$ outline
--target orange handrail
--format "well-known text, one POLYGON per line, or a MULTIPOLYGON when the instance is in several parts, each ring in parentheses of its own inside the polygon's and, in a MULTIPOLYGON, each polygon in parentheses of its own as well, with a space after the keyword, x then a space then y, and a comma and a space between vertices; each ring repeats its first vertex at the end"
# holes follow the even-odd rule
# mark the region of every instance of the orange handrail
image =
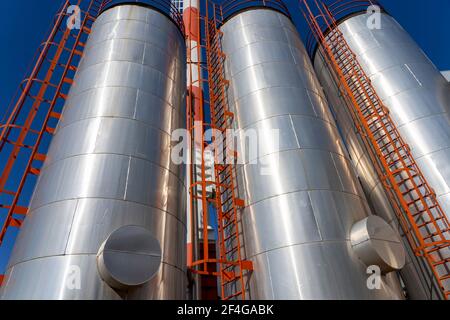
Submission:
POLYGON ((450 298, 450 224, 432 188, 428 183, 391 117, 389 111, 380 98, 337 25, 337 20, 327 6, 313 0, 317 10, 313 12, 307 0, 300 0, 300 5, 305 18, 319 44, 319 50, 330 67, 335 80, 357 127, 374 166, 388 196, 402 228, 412 248, 417 256, 423 257, 445 299, 450 298))
POLYGON ((24 199, 23 190, 26 184, 30 182, 30 176, 39 176, 40 168, 46 157, 41 144, 44 137, 53 135, 57 123, 61 115, 60 111, 65 100, 76 70, 76 66, 82 54, 84 47, 84 42, 96 17, 108 0, 78 0, 74 1, 65 1, 58 14, 53 28, 48 38, 42 45, 42 50, 30 75, 22 84, 22 92, 6 121, 1 127, 0 140, 0 154, 7 159, 0 176, 0 214, 4 220, 0 230, 0 245, 10 227, 21 227, 24 218, 27 213, 29 199, 24 199), (69 16, 67 10, 71 4, 79 5, 84 16, 79 30, 66 28, 65 17, 69 16), (25 205, 18 205, 21 201, 25 205), (65 50, 69 54, 63 54, 65 50))

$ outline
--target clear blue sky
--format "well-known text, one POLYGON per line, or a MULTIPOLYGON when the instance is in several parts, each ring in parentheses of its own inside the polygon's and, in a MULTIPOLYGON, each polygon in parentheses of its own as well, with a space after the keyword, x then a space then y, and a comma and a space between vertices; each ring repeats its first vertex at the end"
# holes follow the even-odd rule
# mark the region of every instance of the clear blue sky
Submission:
MULTIPOLYGON (((16 0, 14 1, 0 1, 0 9, 2 13, 0 24, 0 118, 2 118, 6 108, 30 64, 36 50, 50 26, 52 19, 62 0, 16 0)), ((440 70, 450 70, 450 0, 379 0, 387 9, 413 37, 436 65, 440 70)), ((10 233, 5 243, 0 249, 0 274, 4 271, 15 233, 10 233)), ((297 13, 293 13, 294 18, 301 27, 301 16, 297 13)), ((285 2, 293 6, 294 0, 289 0, 285 2)))

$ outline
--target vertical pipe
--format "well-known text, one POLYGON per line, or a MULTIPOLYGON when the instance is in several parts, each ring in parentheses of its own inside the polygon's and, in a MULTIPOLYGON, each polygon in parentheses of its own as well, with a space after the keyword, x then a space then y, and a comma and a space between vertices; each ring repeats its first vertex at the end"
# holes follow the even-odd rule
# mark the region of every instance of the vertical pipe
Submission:
MULTIPOLYGON (((187 87, 190 94, 188 104, 188 114, 190 114, 188 126, 192 128, 191 133, 193 135, 190 147, 192 151, 190 151, 192 163, 190 164, 188 185, 193 194, 188 201, 188 237, 187 242, 188 262, 188 266, 193 266, 193 263, 202 260, 206 261, 215 257, 209 257, 209 243, 211 228, 209 225, 208 206, 207 200, 211 186, 207 184, 208 176, 205 174, 211 165, 209 157, 205 152, 204 125, 204 99, 203 84, 201 60, 202 61, 200 4, 198 0, 185 0, 183 3, 183 17, 185 28, 187 35, 187 49, 188 53, 187 72, 187 87), (200 200, 194 197, 200 197, 200 200)), ((201 286, 202 276, 195 275, 193 292, 195 300, 201 298, 201 286)), ((208 270, 208 262, 193 268, 197 269, 208 270)))

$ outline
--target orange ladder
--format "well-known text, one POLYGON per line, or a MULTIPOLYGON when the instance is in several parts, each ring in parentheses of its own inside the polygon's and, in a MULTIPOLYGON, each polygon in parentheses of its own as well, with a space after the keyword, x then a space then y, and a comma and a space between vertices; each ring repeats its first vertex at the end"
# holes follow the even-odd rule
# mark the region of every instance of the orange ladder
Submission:
POLYGON ((342 95, 347 101, 350 112, 360 132, 371 159, 390 199, 405 234, 416 255, 424 258, 435 279, 445 299, 450 298, 450 224, 437 199, 435 193, 428 183, 414 159, 408 146, 403 139, 390 115, 389 111, 377 94, 365 72, 339 29, 335 18, 327 6, 314 0, 317 9, 316 16, 306 0, 300 0, 302 11, 310 27, 320 46, 321 53, 333 69, 336 82, 342 95), (322 26, 326 27, 329 32, 325 35, 322 26), (325 24, 320 23, 321 18, 325 24))
POLYGON ((237 154, 234 150, 233 141, 226 141, 226 134, 227 130, 233 129, 234 115, 229 108, 227 96, 227 89, 230 83, 225 78, 224 66, 226 57, 222 50, 221 42, 223 34, 218 28, 220 24, 221 8, 215 4, 211 4, 213 15, 211 19, 206 19, 207 60, 211 119, 212 127, 222 134, 223 141, 217 144, 215 150, 216 205, 218 217, 221 290, 223 300, 240 299, 245 300, 246 296, 245 273, 254 269, 252 262, 243 260, 242 255, 242 234, 239 229, 241 209, 245 206, 244 201, 238 197, 235 168, 237 154))
POLYGON ((64 2, 56 17, 54 26, 47 39, 40 48, 40 54, 30 76, 21 83, 21 94, 0 127, 0 154, 6 165, 1 169, 0 184, 0 217, 3 222, 0 233, 0 245, 10 227, 20 228, 28 211, 29 196, 24 195, 24 189, 27 184, 31 185, 35 183, 46 157, 45 144, 41 143, 45 139, 51 139, 61 116, 62 109, 76 72, 78 63, 82 56, 86 41, 94 21, 101 10, 111 0, 78 0, 64 2), (67 26, 66 21, 72 14, 67 11, 71 5, 79 5, 81 12, 81 28, 70 30, 67 26))

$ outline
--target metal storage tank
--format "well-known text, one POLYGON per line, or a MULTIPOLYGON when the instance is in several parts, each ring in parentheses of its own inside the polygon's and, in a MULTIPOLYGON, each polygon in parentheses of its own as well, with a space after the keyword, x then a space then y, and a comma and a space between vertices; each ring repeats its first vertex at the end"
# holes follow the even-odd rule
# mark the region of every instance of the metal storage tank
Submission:
MULTIPOLYGON (((341 19, 339 27, 366 73, 370 78, 375 89, 389 110, 403 137, 410 146, 412 153, 428 181, 434 189, 445 213, 450 213, 450 91, 445 79, 405 30, 386 12, 382 12, 380 16, 381 28, 368 29, 367 23, 369 16, 363 11, 341 19)), ((344 101, 340 96, 338 89, 331 78, 328 68, 325 64, 318 50, 314 56, 315 69, 332 108, 367 196, 374 208, 374 212, 389 221, 393 226, 398 224, 394 212, 365 150, 344 101)), ((438 288, 430 284, 430 276, 410 249, 409 258, 402 272, 410 297, 414 299, 437 298, 440 294, 438 288)))
POLYGON ((280 145, 271 144, 269 139, 260 142, 259 156, 237 166, 237 175, 240 197, 245 200, 246 206, 241 215, 242 230, 245 246, 246 258, 253 261, 255 271, 249 275, 249 294, 251 299, 392 299, 401 297, 400 290, 396 286, 389 287, 385 282, 380 290, 368 290, 366 267, 353 251, 350 241, 351 229, 354 224, 370 215, 370 210, 351 163, 343 145, 331 113, 306 51, 292 22, 287 16, 277 11, 266 8, 249 8, 230 17, 221 28, 223 32, 222 48, 226 56, 226 79, 230 81, 228 96, 229 103, 235 115, 235 125, 239 135, 240 144, 245 145, 245 129, 279 129, 280 145), (260 174, 265 165, 277 169, 270 175, 260 174), (257 160, 257 164, 251 164, 251 160, 257 160))
POLYGON ((150 7, 126 4, 112 7, 103 12, 94 25, 59 125, 32 199, 31 209, 16 243, 0 296, 5 299, 183 299, 185 294, 186 263, 185 244, 186 233, 184 167, 172 164, 171 131, 185 127, 185 114, 186 58, 184 36, 175 23, 167 16, 150 7), (135 254, 148 249, 145 256, 135 254), (155 274, 148 273, 147 267, 152 267, 155 274), (101 263, 97 266, 97 254, 101 263), (110 285, 121 290, 113 290, 110 285))

